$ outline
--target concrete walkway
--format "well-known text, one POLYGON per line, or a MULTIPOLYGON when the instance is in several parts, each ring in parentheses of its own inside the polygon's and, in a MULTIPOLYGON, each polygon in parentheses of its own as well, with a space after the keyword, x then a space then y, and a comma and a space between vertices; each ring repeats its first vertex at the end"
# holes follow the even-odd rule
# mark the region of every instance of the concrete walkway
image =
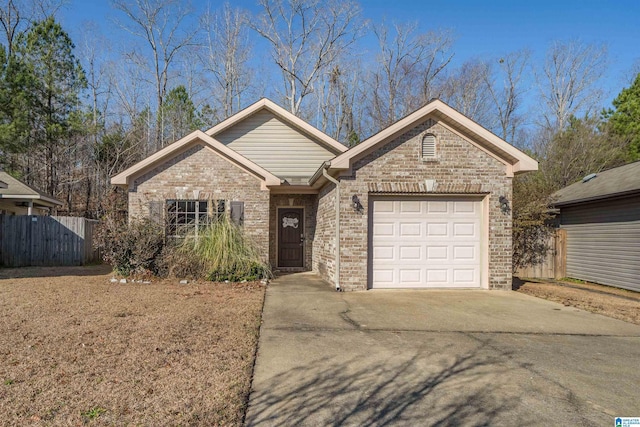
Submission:
POLYGON ((638 389, 640 382, 640 326, 608 318, 513 292, 467 291, 372 291, 341 294, 309 272, 284 276, 274 281, 267 290, 257 359, 246 421, 246 425, 318 425, 518 425, 613 425, 614 416, 640 416, 638 389))

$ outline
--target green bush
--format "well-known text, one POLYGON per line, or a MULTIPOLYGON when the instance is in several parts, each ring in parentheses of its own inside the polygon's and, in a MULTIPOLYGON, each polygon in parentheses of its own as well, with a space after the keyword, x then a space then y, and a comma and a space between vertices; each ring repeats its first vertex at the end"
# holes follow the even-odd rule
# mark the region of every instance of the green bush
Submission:
POLYGON ((206 279, 213 281, 230 281, 235 282, 245 280, 249 281, 272 277, 269 266, 261 259, 260 253, 239 227, 231 222, 226 216, 219 219, 200 231, 197 237, 193 236, 188 237, 178 249, 182 259, 190 259, 204 266, 206 279))

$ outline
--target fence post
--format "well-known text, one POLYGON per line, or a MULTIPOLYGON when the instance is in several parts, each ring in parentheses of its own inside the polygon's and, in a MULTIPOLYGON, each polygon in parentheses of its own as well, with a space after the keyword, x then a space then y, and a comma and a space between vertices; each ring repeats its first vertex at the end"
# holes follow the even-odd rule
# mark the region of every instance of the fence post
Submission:
POLYGON ((555 279, 560 279, 566 277, 566 230, 560 228, 556 230, 555 241, 555 279))

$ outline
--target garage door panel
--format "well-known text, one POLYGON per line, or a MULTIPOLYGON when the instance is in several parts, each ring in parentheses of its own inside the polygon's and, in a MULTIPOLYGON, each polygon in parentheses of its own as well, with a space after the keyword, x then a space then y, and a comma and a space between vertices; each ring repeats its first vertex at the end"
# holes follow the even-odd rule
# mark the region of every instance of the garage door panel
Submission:
POLYGON ((476 260, 477 258, 476 250, 475 246, 453 246, 453 258, 456 260, 476 260))
POLYGON ((447 236, 449 233, 449 229, 448 224, 443 222, 444 223, 427 223, 427 237, 438 236, 447 236))
POLYGON ((456 213, 471 214, 475 214, 476 212, 476 202, 468 201, 456 201, 458 202, 453 202, 454 212, 456 213))
POLYGON ((463 237, 465 238, 470 237, 477 237, 477 232, 476 228, 477 228, 475 223, 465 222, 457 222, 453 224, 453 237, 463 237))
POLYGON ((422 250, 421 246, 400 246, 399 248, 400 260, 422 260, 422 250))
POLYGON ((394 269, 376 269, 373 274, 373 279, 375 283, 390 285, 394 283, 394 269))
POLYGON ((441 201, 429 201, 431 202, 426 202, 427 208, 427 212, 430 213, 447 213, 448 211, 448 206, 447 202, 441 201))
POLYGON ((395 250, 394 252, 395 246, 375 246, 373 250, 373 254, 374 260, 395 260, 394 254, 395 250))
POLYGON ((390 222, 388 223, 378 223, 374 224, 373 229, 373 235, 374 237, 379 236, 385 236, 389 237, 394 235, 394 224, 390 222))
POLYGON ((411 236, 421 236, 422 232, 422 224, 418 222, 401 222, 399 225, 399 230, 400 236, 404 237, 411 236))
POLYGON ((452 287, 461 288, 480 287, 481 204, 480 200, 422 200, 373 200, 372 237, 372 286, 384 288, 437 287, 452 287))
POLYGON ((427 261, 442 260, 447 260, 449 257, 449 250, 448 246, 426 246, 427 257, 427 261))
POLYGON ((404 269, 400 271, 400 283, 406 283, 419 284, 423 282, 422 277, 422 271, 419 269, 404 269))
POLYGON ((475 283, 476 278, 475 269, 467 269, 453 268, 453 280, 454 284, 465 285, 469 285, 475 283))
POLYGON ((399 201, 400 211, 402 213, 420 213, 422 208, 422 203, 419 201, 401 201, 400 203, 399 201))
POLYGON ((449 270, 441 268, 426 268, 426 279, 427 285, 431 285, 435 286, 439 284, 444 285, 449 283, 449 270))

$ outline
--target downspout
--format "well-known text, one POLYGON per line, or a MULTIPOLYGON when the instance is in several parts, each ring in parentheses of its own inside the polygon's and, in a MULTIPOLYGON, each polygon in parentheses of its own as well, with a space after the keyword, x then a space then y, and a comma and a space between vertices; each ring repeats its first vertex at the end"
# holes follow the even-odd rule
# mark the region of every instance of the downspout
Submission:
POLYGON ((327 171, 328 164, 322 168, 323 175, 326 179, 335 184, 336 188, 336 201, 335 205, 336 215, 336 224, 335 259, 336 272, 335 275, 335 283, 336 291, 341 291, 340 284, 340 192, 339 181, 332 177, 327 171))

